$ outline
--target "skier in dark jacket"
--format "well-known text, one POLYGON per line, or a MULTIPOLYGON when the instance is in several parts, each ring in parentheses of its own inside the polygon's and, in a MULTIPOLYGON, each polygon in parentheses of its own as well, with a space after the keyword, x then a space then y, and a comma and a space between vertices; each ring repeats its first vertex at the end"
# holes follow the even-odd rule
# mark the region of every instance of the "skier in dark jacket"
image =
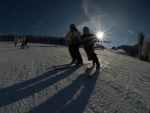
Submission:
POLYGON ((82 65, 83 63, 83 61, 81 55, 79 51, 79 48, 80 44, 79 44, 81 36, 80 32, 78 30, 74 24, 71 24, 70 27, 70 31, 66 34, 65 39, 65 40, 69 42, 69 52, 72 58, 71 64, 75 62, 76 61, 78 62, 75 64, 79 65, 82 65))
POLYGON ((81 43, 84 45, 84 49, 87 55, 88 59, 88 60, 92 60, 93 65, 94 67, 96 63, 96 69, 99 70, 100 70, 100 65, 99 61, 97 57, 97 53, 96 55, 95 50, 94 44, 98 39, 97 38, 93 33, 92 35, 89 31, 89 28, 88 27, 84 27, 83 30, 83 35, 81 37, 81 43))

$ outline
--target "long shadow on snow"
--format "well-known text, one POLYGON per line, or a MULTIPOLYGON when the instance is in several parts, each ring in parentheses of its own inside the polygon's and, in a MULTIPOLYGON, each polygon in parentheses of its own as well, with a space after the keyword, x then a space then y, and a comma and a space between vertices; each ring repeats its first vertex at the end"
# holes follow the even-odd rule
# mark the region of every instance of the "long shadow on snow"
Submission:
MULTIPOLYGON (((0 96, 6 95, 16 92, 16 91, 27 87, 31 85, 41 81, 57 73, 56 72, 55 70, 52 70, 48 72, 43 75, 41 75, 37 77, 27 80, 23 82, 17 83, 19 84, 13 84, 15 85, 4 88, 0 89, 0 96)), ((52 69, 51 67, 50 69, 52 69)))
POLYGON ((34 108, 27 113, 82 113, 85 109, 92 94, 96 83, 97 78, 99 74, 100 73, 96 73, 92 78, 86 78, 86 77, 89 72, 87 71, 84 72, 86 73, 81 74, 74 82, 65 88, 60 91, 52 97, 50 98, 46 101, 40 105, 34 108))
POLYGON ((19 83, 9 87, 1 89, 0 92, 0 107, 3 106, 7 105, 20 100, 28 97, 34 94, 35 93, 40 91, 52 85, 62 79, 68 76, 78 69, 80 67, 75 67, 70 69, 65 71, 65 72, 55 76, 52 75, 54 75, 58 72, 54 69, 42 75, 41 75, 38 77, 28 80, 24 82, 19 83))

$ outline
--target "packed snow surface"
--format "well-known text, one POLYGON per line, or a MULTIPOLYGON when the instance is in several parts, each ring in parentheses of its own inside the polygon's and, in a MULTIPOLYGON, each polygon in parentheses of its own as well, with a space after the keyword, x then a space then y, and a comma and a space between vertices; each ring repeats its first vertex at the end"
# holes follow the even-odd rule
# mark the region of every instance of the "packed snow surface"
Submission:
MULTIPOLYGON (((96 52, 100 62, 103 67, 101 72, 95 74, 93 77, 89 78, 87 76, 90 70, 86 70, 86 65, 69 68, 62 70, 57 70, 51 67, 65 64, 71 62, 71 58, 68 51, 68 47, 64 46, 59 46, 43 44, 35 44, 29 43, 30 48, 20 49, 20 45, 18 43, 17 47, 13 47, 13 43, 7 44, 9 43, 1 42, 0 45, 0 113, 67 113, 148 113, 150 109, 150 63, 141 61, 135 58, 129 56, 124 52, 119 50, 97 49, 96 52)), ((88 61, 87 57, 83 48, 80 48, 80 52, 82 56, 84 64, 91 63, 91 61, 88 61)))

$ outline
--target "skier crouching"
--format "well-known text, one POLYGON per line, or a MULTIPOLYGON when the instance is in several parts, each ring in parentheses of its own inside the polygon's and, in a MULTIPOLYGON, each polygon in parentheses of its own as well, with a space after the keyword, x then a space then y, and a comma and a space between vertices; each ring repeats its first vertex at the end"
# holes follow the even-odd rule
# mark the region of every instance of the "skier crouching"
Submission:
POLYGON ((96 36, 93 34, 89 32, 89 28, 88 27, 84 27, 83 30, 83 35, 81 37, 81 43, 84 45, 84 49, 87 55, 88 59, 88 60, 92 60, 93 65, 94 67, 96 63, 96 70, 100 70, 100 65, 99 61, 97 57, 97 54, 95 52, 94 43, 98 40, 96 36))

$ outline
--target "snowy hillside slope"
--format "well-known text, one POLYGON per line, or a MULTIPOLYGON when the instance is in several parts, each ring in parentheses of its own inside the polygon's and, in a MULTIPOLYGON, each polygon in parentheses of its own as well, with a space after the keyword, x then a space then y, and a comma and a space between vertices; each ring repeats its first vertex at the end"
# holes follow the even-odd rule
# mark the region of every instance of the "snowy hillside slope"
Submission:
MULTIPOLYGON (((54 65, 60 65, 71 62, 71 59, 67 47, 42 44, 33 44, 29 43, 30 49, 20 49, 20 45, 17 45, 17 47, 13 47, 13 44, 9 44, 0 42, 0 113, 64 113, 148 113, 150 109, 150 63, 144 62, 132 57, 109 50, 96 50, 100 62, 104 65, 104 69, 100 72, 95 75, 91 78, 86 77, 90 70, 87 71, 84 66, 75 67, 59 71, 52 68, 50 68, 54 65)), ((82 47, 80 51, 85 64, 89 62, 82 47)))

